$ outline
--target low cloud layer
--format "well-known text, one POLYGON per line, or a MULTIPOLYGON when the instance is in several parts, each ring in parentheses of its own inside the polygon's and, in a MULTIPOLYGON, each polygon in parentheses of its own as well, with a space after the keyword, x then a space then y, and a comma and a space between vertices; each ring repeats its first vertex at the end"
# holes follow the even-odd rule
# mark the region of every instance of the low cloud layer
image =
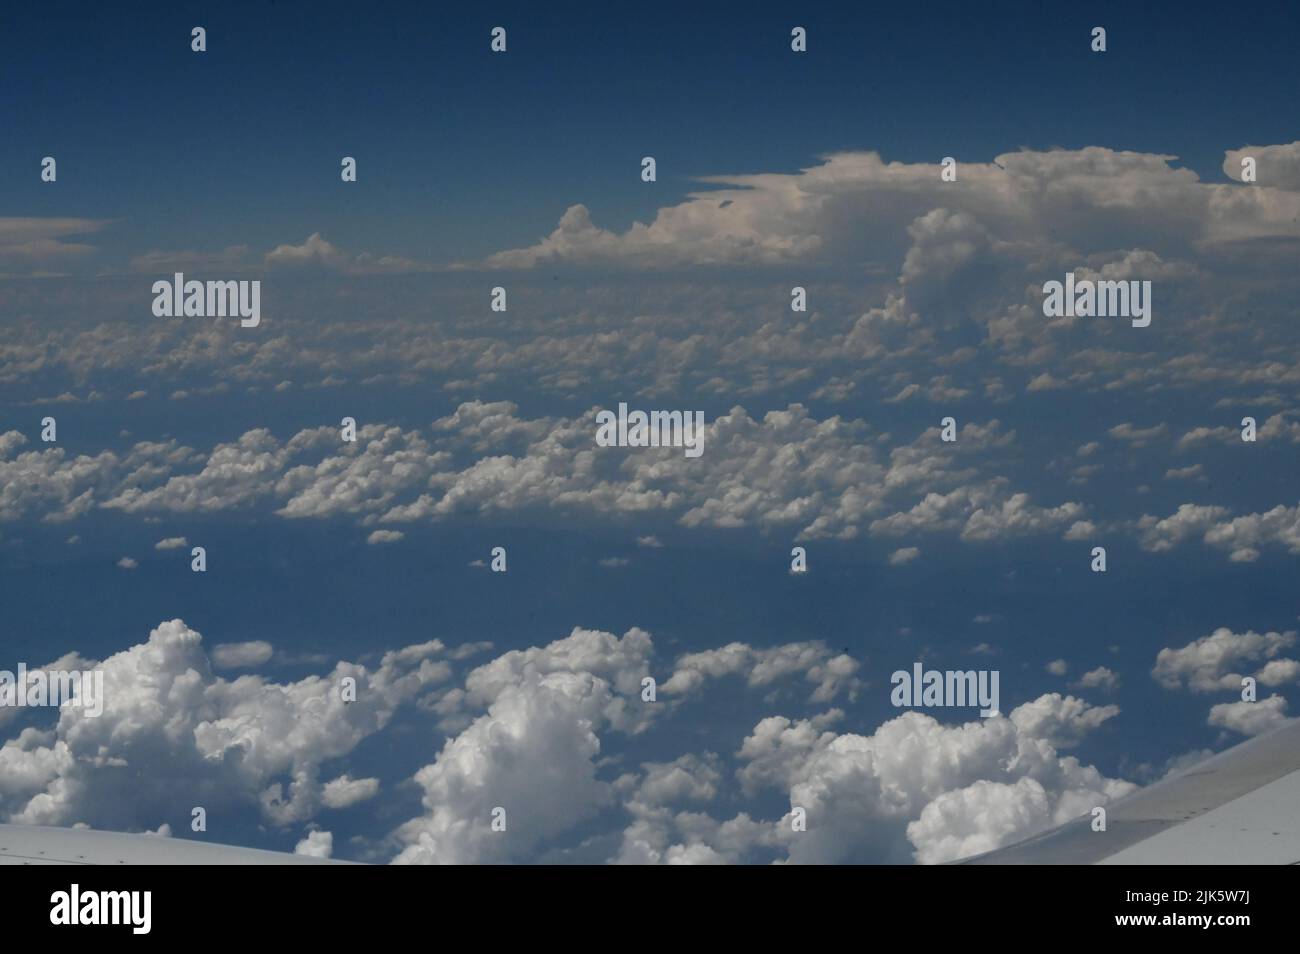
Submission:
MULTIPOLYGON (((451 717, 448 737, 412 779, 422 793, 422 812, 389 832, 378 815, 359 844, 373 858, 408 863, 527 861, 566 843, 600 861, 688 863, 727 861, 941 861, 988 849, 1071 817, 1133 789, 1062 753, 1119 714, 1116 706, 1097 707, 1073 697, 1050 693, 991 719, 945 724, 921 712, 906 712, 865 735, 833 728, 846 717, 830 705, 857 692, 857 663, 818 644, 788 644, 763 649, 740 643, 660 662, 651 633, 632 628, 622 636, 578 628, 566 637, 462 669, 463 654, 435 641, 386 653, 375 667, 340 662, 327 674, 282 684, 252 675, 230 680, 216 675, 199 633, 175 619, 158 626, 145 641, 96 664, 105 674, 107 708, 98 719, 66 706, 49 726, 18 726, 0 749, 0 818, 15 822, 151 830, 165 824, 183 830, 191 805, 203 805, 215 818, 233 810, 251 812, 275 829, 302 832, 296 851, 328 857, 337 847, 319 821, 338 810, 365 811, 381 794, 380 779, 326 773, 383 734, 401 708, 419 720, 451 717), (764 717, 742 738, 715 738, 721 749, 683 752, 673 760, 617 768, 605 758, 607 748, 650 733, 667 733, 682 707, 708 712, 707 680, 732 677, 753 694, 796 685, 820 715, 764 717), (774 790, 807 813, 807 832, 761 812, 718 814, 721 800, 749 799, 774 790), (669 672, 660 702, 643 698, 644 678, 669 672), (339 692, 348 679, 355 680, 355 702, 339 692), (505 830, 491 827, 496 808, 504 810, 505 830)), ((253 643, 228 643, 213 650, 242 656, 253 643)))
POLYGON ((623 448, 598 448, 594 442, 594 411, 582 418, 521 418, 512 403, 467 402, 423 433, 375 423, 360 427, 356 443, 344 443, 337 428, 306 429, 283 441, 261 428, 202 453, 173 441, 138 443, 126 453, 70 456, 61 447, 25 450, 26 438, 17 432, 0 435, 0 473, 6 481, 0 496, 0 520, 70 521, 95 509, 130 514, 207 514, 264 508, 287 520, 351 515, 371 527, 368 543, 394 543, 403 537, 398 527, 467 514, 579 514, 611 520, 650 516, 693 527, 781 530, 800 538, 909 537, 943 531, 973 542, 1065 531, 1086 512, 1077 501, 1047 507, 1012 489, 1007 478, 979 467, 980 453, 1011 446, 1016 436, 996 422, 964 424, 955 443, 941 442, 937 427, 902 442, 874 431, 863 422, 814 418, 800 405, 754 418, 739 407, 705 426, 705 456, 694 460, 667 449, 629 453, 623 448))

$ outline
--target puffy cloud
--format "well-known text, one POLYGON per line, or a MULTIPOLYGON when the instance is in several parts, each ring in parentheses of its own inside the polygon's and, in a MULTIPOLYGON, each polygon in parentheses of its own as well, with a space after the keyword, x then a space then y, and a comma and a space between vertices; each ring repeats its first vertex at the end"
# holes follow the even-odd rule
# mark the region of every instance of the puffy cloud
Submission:
MULTIPOLYGON (((962 726, 946 726, 914 711, 888 722, 869 737, 837 733, 828 728, 844 715, 836 710, 803 721, 774 716, 759 723, 741 747, 737 777, 747 795, 772 787, 789 788, 792 805, 808 808, 809 832, 790 832, 789 819, 762 822, 743 812, 728 821, 688 806, 716 802, 725 782, 716 756, 687 754, 668 762, 649 762, 609 783, 598 772, 602 731, 639 731, 649 723, 625 712, 650 655, 648 637, 636 630, 622 637, 576 629, 572 635, 547 646, 513 651, 470 673, 463 705, 486 705, 486 711, 448 742, 435 762, 417 772, 426 812, 397 829, 398 863, 444 863, 525 860, 617 804, 631 817, 611 860, 627 863, 730 863, 782 852, 792 861, 945 859, 960 850, 981 850, 1066 818, 1132 789, 1057 753, 1119 711, 1052 694, 1018 708, 1012 714, 962 726), (979 814, 980 789, 946 799, 922 816, 937 798, 984 781, 1006 787, 1014 796, 991 824, 979 814), (506 831, 491 830, 496 807, 506 809, 506 831)), ((738 643, 712 654, 687 654, 670 683, 738 673, 753 687, 808 667, 800 651, 763 655, 738 643)))
POLYGON ((62 707, 52 728, 27 728, 0 746, 0 818, 16 823, 62 825, 83 821, 102 828, 149 828, 176 814, 178 804, 252 809, 280 826, 309 819, 321 802, 320 764, 346 755, 389 722, 397 708, 449 675, 432 657, 437 651, 432 644, 385 655, 376 669, 340 662, 331 673, 281 685, 251 674, 229 681, 214 675, 199 633, 175 619, 155 627, 147 640, 94 665, 103 672, 105 705, 98 718, 77 707, 62 707), (356 680, 356 702, 345 702, 339 689, 344 678, 356 680))
POLYGON ((543 676, 533 672, 524 677, 522 684, 504 689, 483 715, 447 744, 436 760, 414 776, 424 792, 425 815, 402 826, 396 834, 403 847, 396 863, 465 863, 507 860, 528 851, 547 838, 557 836, 610 802, 609 785, 597 779, 593 759, 601 749, 595 730, 601 709, 611 703, 608 684, 587 674, 555 673, 543 676), (506 831, 492 831, 493 814, 498 807, 505 810, 506 831))
POLYGON ((1089 732, 1120 713, 1119 706, 1094 706, 1072 696, 1050 693, 1023 704, 1011 712, 1010 718, 1017 728, 1033 738, 1045 740, 1057 748, 1066 748, 1077 744, 1089 732))
POLYGON ((313 233, 300 245, 283 244, 268 252, 265 258, 268 266, 303 266, 308 265, 341 266, 346 258, 342 252, 318 233, 313 233))
POLYGON ((269 642, 261 640, 236 643, 215 644, 211 652, 212 663, 217 668, 250 668, 262 665, 269 661, 273 654, 273 647, 269 642))
POLYGON ((568 207, 554 231, 530 248, 503 251, 488 258, 486 265, 499 268, 529 268, 557 262, 598 263, 605 262, 639 262, 643 264, 665 265, 743 263, 772 264, 796 259, 810 253, 820 245, 819 237, 765 231, 771 223, 741 210, 732 213, 725 199, 704 205, 694 203, 662 210, 651 226, 636 223, 622 236, 595 226, 588 210, 582 203, 568 207))
POLYGON ((702 756, 687 754, 667 763, 646 763, 642 765, 643 774, 637 781, 634 797, 636 801, 655 806, 686 802, 710 802, 718 795, 722 781, 722 777, 716 756, 707 753, 702 756))
POLYGON ((1040 782, 1031 777, 1022 777, 1011 783, 981 780, 963 788, 943 793, 925 806, 917 819, 908 825, 908 836, 917 846, 917 860, 923 864, 940 863, 989 851, 1015 840, 1017 835, 1051 827, 1054 819, 1053 800, 1040 782))
POLYGON ((1289 659, 1272 659, 1257 674, 1258 683, 1271 687, 1276 687, 1292 683, 1300 682, 1300 661, 1289 659))
POLYGON ((800 674, 815 687, 808 701, 819 703, 830 701, 844 690, 853 699, 860 684, 855 675, 860 665, 846 654, 836 654, 821 641, 786 644, 767 649, 759 649, 736 641, 719 649, 687 654, 678 659, 673 674, 660 688, 668 695, 688 695, 698 692, 708 680, 744 674, 750 688, 764 687, 784 677, 800 674))
MULTIPOLYGON (((1133 246, 1185 247, 1300 235, 1295 219, 1300 200, 1278 189, 1202 183, 1192 171, 1170 165, 1175 157, 1090 147, 1078 150, 1022 151, 1000 155, 990 163, 961 163, 962 189, 954 190, 942 183, 934 164, 886 162, 875 152, 837 153, 798 173, 703 177, 701 181, 721 188, 694 193, 678 205, 661 208, 650 224, 635 223, 623 234, 597 227, 583 204, 569 207, 553 232, 532 246, 500 252, 486 260, 489 267, 530 268, 561 263, 617 263, 636 268, 710 264, 768 264, 798 262, 857 262, 896 254, 904 235, 915 243, 903 275, 910 278, 922 270, 949 272, 1005 243, 1011 245, 1056 244, 1053 223, 1069 217, 1072 237, 1084 250, 1116 247, 1116 239, 1133 246), (869 210, 873 236, 864 238, 860 224, 869 210)), ((1290 188, 1297 145, 1263 147, 1274 186, 1290 188)))
MULTIPOLYGON (((1211 443, 1216 443, 1234 446, 1242 444, 1242 428, 1238 426, 1223 426, 1215 427, 1201 426, 1188 431, 1179 438, 1177 446, 1181 451, 1211 443)), ((1269 443, 1277 441, 1295 444, 1300 442, 1300 421, 1292 420, 1293 412, 1273 414, 1256 427, 1255 438, 1256 443, 1269 443)))
POLYGON ((1254 702, 1241 701, 1218 704, 1212 707, 1208 719, 1208 724, 1249 736, 1258 735, 1278 727, 1288 721, 1286 714, 1287 700, 1277 694, 1254 702))
POLYGON ((1081 520, 1073 523, 1062 536, 1062 539, 1073 542, 1084 541, 1091 539, 1096 536, 1098 529, 1094 522, 1086 520, 1081 520))
POLYGON ((1028 535, 1056 529, 1067 524, 1073 527, 1083 512, 1083 505, 1071 501, 1055 507, 1042 507, 1031 503, 1028 494, 1016 492, 992 507, 981 506, 970 514, 961 533, 962 539, 975 540, 992 540, 1010 536, 1028 535))
POLYGON ((1103 665, 1085 673, 1072 687, 1079 689, 1098 689, 1104 692, 1112 692, 1119 688, 1120 680, 1119 675, 1109 668, 1103 665))
POLYGON ((784 529, 804 539, 851 539, 866 533, 894 536, 920 531, 960 530, 962 539, 977 542, 1052 531, 1075 522, 1083 508, 1076 502, 1040 507, 1024 493, 1012 492, 1005 477, 981 476, 981 452, 1009 447, 1016 438, 996 421, 963 426, 958 446, 942 445, 936 429, 927 429, 910 442, 895 443, 885 459, 877 448, 892 437, 872 434, 866 423, 833 417, 818 421, 800 404, 753 419, 739 406, 705 426, 705 455, 693 460, 670 448, 636 452, 595 446, 593 412, 578 418, 519 418, 515 404, 473 401, 431 424, 431 435, 383 424, 364 424, 356 442, 344 443, 330 426, 303 430, 283 442, 261 427, 203 453, 173 444, 139 443, 124 458, 113 454, 69 460, 60 448, 8 456, 26 440, 13 431, 0 446, 0 473, 14 478, 0 494, 0 520, 44 510, 46 519, 68 519, 98 507, 126 512, 211 513, 271 506, 279 517, 320 519, 346 514, 383 527, 371 531, 370 543, 390 542, 400 523, 445 519, 461 513, 528 513, 537 519, 577 512, 608 520, 659 513, 686 527, 784 529))
POLYGON ((717 864, 740 863, 754 858, 756 850, 777 850, 781 847, 773 824, 755 820, 743 812, 729 821, 715 819, 705 811, 686 806, 706 806, 721 793, 723 780, 716 755, 707 752, 702 756, 688 754, 668 763, 643 763, 642 772, 625 775, 616 783, 631 821, 624 829, 618 851, 609 861, 619 864, 717 864))
POLYGON ((1257 186, 1300 192, 1300 141, 1287 144, 1246 146, 1226 152, 1222 169, 1232 179, 1242 182, 1243 166, 1242 159, 1249 156, 1255 160, 1257 186))
POLYGON ((1165 437, 1168 432, 1168 425, 1163 423, 1154 426, 1143 428, 1125 422, 1109 429, 1108 434, 1116 439, 1124 442, 1135 448, 1141 448, 1158 439, 1165 437))
MULTIPOLYGON (((323 782, 320 766, 343 758, 386 726, 403 703, 463 718, 434 760, 415 774, 424 809, 389 836, 399 864, 527 860, 572 851, 574 833, 602 817, 620 825, 591 841, 593 857, 628 863, 731 863, 753 861, 937 861, 1003 844, 1125 793, 1131 787, 1059 753, 1119 711, 1052 693, 1000 716, 963 725, 944 725, 919 712, 906 712, 867 736, 833 730, 845 715, 836 709, 803 720, 774 715, 759 722, 741 746, 734 778, 747 797, 775 787, 808 812, 808 832, 792 832, 788 818, 717 817, 709 810, 731 794, 728 766, 712 751, 689 752, 609 778, 602 737, 610 733, 638 734, 694 699, 701 680, 734 676, 756 691, 800 675, 815 686, 814 700, 830 696, 829 686, 854 684, 853 669, 819 643, 795 643, 763 650, 741 644, 680 656, 667 683, 686 687, 671 707, 641 702, 640 679, 654 668, 650 635, 634 627, 622 636, 580 628, 550 644, 511 650, 467 672, 462 687, 433 694, 451 675, 444 657, 464 657, 481 645, 450 653, 438 639, 386 653, 374 669, 340 662, 329 675, 280 684, 252 675, 229 681, 215 675, 198 633, 176 620, 158 626, 145 643, 103 660, 107 706, 98 720, 65 707, 51 728, 26 728, 0 748, 0 817, 18 822, 155 828, 179 802, 225 811, 239 805, 278 827, 311 822, 321 810, 355 806, 379 795, 380 780, 342 774, 323 782), (358 680, 356 702, 343 702, 337 689, 345 676, 358 680), (493 811, 505 809, 505 831, 493 831, 493 811)), ((309 833, 298 850, 333 850, 324 833, 309 833)))
POLYGON ((416 772, 415 780, 423 790, 424 814, 402 825, 393 835, 402 847, 395 862, 447 864, 498 861, 522 857, 547 840, 560 835, 612 802, 612 786, 598 778, 594 760, 601 747, 597 731, 608 728, 635 732, 646 725, 654 708, 640 701, 640 678, 648 671, 652 640, 643 630, 633 629, 622 637, 576 628, 570 636, 541 647, 512 651, 472 671, 466 679, 466 703, 486 706, 487 711, 445 744, 436 761, 416 772), (505 809, 506 830, 492 831, 493 811, 505 809))
POLYGON ((345 774, 325 783, 322 792, 322 802, 325 807, 335 809, 349 807, 374 797, 378 793, 380 785, 378 778, 366 778, 354 779, 345 774))
POLYGON ((171 537, 160 540, 155 544, 155 549, 162 551, 181 548, 188 546, 188 541, 183 535, 176 537, 171 537))
POLYGON ((375 530, 368 535, 366 539, 367 544, 376 545, 398 542, 405 538, 404 532, 392 530, 375 530))
POLYGON ((33 511, 44 511, 45 519, 58 522, 84 514, 95 505, 95 486, 108 481, 125 463, 109 451, 93 457, 83 456, 70 457, 62 447, 47 448, 40 451, 17 452, 27 443, 27 438, 17 430, 0 434, 0 521, 16 520, 33 511))
POLYGON ((625 829, 618 852, 609 861, 619 864, 665 864, 674 865, 735 864, 754 859, 758 851, 780 849, 780 842, 774 824, 757 820, 742 812, 729 820, 718 820, 704 812, 680 811, 634 799, 625 806, 634 819, 625 829))
POLYGON ((1001 716, 951 727, 919 712, 908 712, 883 724, 870 736, 836 733, 814 723, 775 717, 761 721, 742 745, 740 778, 747 787, 788 787, 791 806, 807 810, 808 831, 792 832, 788 815, 777 828, 791 862, 824 863, 865 860, 903 862, 912 857, 925 862, 949 861, 965 853, 994 848, 1132 791, 1133 784, 1107 778, 1071 757, 1058 755, 1056 746, 1063 735, 1070 741, 1114 715, 1114 706, 1098 711, 1079 700, 1052 694, 1013 710, 1009 718, 1001 716))
MULTIPOLYGON (((400 489, 425 485, 447 461, 446 453, 434 453, 420 435, 378 425, 369 425, 359 429, 357 442, 341 454, 327 456, 317 465, 301 465, 289 468, 277 485, 277 494, 290 498, 277 513, 287 517, 320 517, 385 509, 393 503, 400 489)), ((302 439, 301 446, 319 446, 324 432, 302 432, 289 443, 302 439)))
POLYGON ((1070 502, 1054 507, 1043 507, 1033 504, 1026 493, 1006 494, 1007 480, 996 478, 981 485, 965 486, 948 493, 931 492, 909 510, 874 521, 871 525, 872 532, 895 535, 927 531, 960 530, 960 538, 969 541, 987 541, 1007 537, 1047 532, 1075 523, 1084 512, 1082 504, 1070 502))
POLYGON ((244 433, 237 442, 217 444, 198 473, 173 476, 160 485, 147 491, 126 480, 120 492, 103 503, 104 507, 130 512, 158 509, 176 512, 213 512, 247 505, 268 494, 273 486, 267 479, 282 469, 288 453, 268 430, 260 428, 244 433))
POLYGON ((920 548, 914 547, 905 547, 894 550, 889 557, 889 563, 892 565, 905 565, 911 562, 920 556, 921 552, 920 548))
POLYGON ((1284 673, 1294 673, 1293 661, 1281 658, 1280 653, 1296 644, 1296 632, 1235 633, 1226 627, 1220 627, 1208 635, 1199 638, 1180 648, 1164 648, 1159 651, 1152 674, 1158 683, 1168 689, 1186 688, 1194 692, 1211 692, 1221 690, 1241 690, 1243 675, 1263 675, 1259 664, 1277 662, 1283 665, 1268 670, 1270 681, 1284 673))
POLYGON ((610 687, 603 716, 611 724, 622 729, 633 729, 645 725, 644 705, 640 702, 641 680, 650 673, 653 642, 649 633, 636 627, 629 629, 621 638, 605 632, 575 627, 569 636, 541 647, 510 651, 471 671, 465 679, 467 698, 471 705, 486 705, 497 698, 507 687, 519 685, 525 674, 536 673, 544 675, 572 673, 587 675, 610 687))
POLYGON ((1200 505, 1186 503, 1179 506, 1175 513, 1163 519, 1148 515, 1143 516, 1137 523, 1140 534, 1140 542, 1143 548, 1155 552, 1164 552, 1197 535, 1204 534, 1228 513, 1225 507, 1200 505))
POLYGON ((295 847, 294 852, 296 854, 319 858, 330 858, 333 851, 333 837, 331 832, 320 830, 315 830, 308 833, 306 837, 299 841, 295 847))
POLYGON ((433 271, 432 266, 399 256, 377 256, 370 253, 353 254, 344 251, 325 239, 318 233, 312 233, 300 245, 282 244, 265 254, 264 263, 268 269, 286 269, 319 268, 357 275, 382 273, 393 274, 433 271))
POLYGON ((1270 544, 1284 546, 1289 554, 1300 554, 1300 506, 1290 507, 1279 505, 1264 513, 1252 513, 1216 523, 1205 530, 1204 543, 1229 551, 1230 558, 1235 562, 1251 562, 1259 557, 1259 547, 1270 544))

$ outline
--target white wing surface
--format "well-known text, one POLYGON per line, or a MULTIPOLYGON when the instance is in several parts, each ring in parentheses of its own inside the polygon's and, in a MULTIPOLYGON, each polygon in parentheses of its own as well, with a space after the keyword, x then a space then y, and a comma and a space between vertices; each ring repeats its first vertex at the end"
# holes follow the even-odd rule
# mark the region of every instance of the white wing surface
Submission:
POLYGON ((144 834, 128 834, 93 830, 11 825, 0 825, 0 865, 19 864, 129 865, 256 865, 279 864, 346 864, 340 861, 144 834))

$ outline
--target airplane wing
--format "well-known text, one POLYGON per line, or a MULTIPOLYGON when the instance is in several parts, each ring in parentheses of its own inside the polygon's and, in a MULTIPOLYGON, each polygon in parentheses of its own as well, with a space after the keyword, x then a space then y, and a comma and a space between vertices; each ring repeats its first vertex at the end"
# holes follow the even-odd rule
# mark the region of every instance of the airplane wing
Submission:
POLYGON ((1091 813, 1008 847, 956 862, 966 864, 1300 864, 1300 718, 1246 742, 1106 806, 1106 831, 1093 831, 1091 813))
POLYGON ((222 865, 349 864, 343 861, 202 842, 194 840, 145 834, 130 834, 92 830, 13 825, 0 825, 0 865, 38 864, 109 865, 222 865))

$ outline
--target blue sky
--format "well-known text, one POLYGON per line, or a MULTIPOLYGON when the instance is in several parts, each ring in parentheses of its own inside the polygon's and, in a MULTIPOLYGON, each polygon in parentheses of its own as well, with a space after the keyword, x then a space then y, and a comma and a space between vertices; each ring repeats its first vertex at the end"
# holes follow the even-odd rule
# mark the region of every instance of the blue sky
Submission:
POLYGON ((694 176, 796 170, 835 150, 873 149, 900 161, 987 161, 1010 148, 1090 145, 1166 153, 1215 181, 1223 143, 1285 142, 1297 75, 1290 45, 1296 14, 1288 3, 1262 3, 1239 15, 1215 5, 1099 4, 1068 11, 1034 3, 1002 3, 988 9, 948 3, 915 8, 759 5, 739 17, 722 6, 657 4, 650 11, 590 10, 579 4, 499 4, 479 12, 430 16, 424 4, 385 4, 383 15, 349 4, 250 3, 169 5, 151 16, 129 17, 90 5, 54 3, 7 14, 2 75, 7 89, 0 160, 14 170, 55 154, 64 174, 56 195, 31 176, 9 175, 8 206, 15 215, 72 215, 115 219, 114 237, 127 249, 234 245, 257 233, 288 241, 304 226, 375 250, 449 262, 524 243, 549 230, 568 203, 583 200, 606 227, 623 228, 694 188, 694 176), (347 154, 361 161, 357 189, 338 189, 338 159, 347 154), (638 162, 647 153, 660 159, 660 180, 654 189, 641 187, 638 162), (788 30, 797 23, 810 30, 810 54, 790 55, 788 30), (490 54, 487 31, 499 24, 510 32, 507 56, 490 54), (1108 28, 1108 53, 1092 55, 1086 39, 1096 24, 1108 28), (191 54, 187 35, 194 24, 208 28, 208 53, 191 54))
POLYGON ((1300 337, 1295 320, 1300 185, 1292 11, 1093 5, 1078 14, 1026 3, 951 10, 618 8, 500 6, 479 14, 283 3, 171 7, 146 17, 61 5, 7 15, 2 44, 0 297, 0 666, 96 665, 110 684, 105 716, 0 709, 0 820, 169 833, 378 862, 938 862, 999 846, 1064 821, 1292 715, 1300 671, 1294 577, 1300 546, 1300 337), (967 709, 901 711, 889 702, 890 674, 914 663, 1001 672, 1003 715, 984 721, 967 709), (1153 323, 1044 317, 1042 285, 1067 274, 1153 283, 1153 323), (262 323, 153 316, 151 285, 173 275, 262 282, 262 323), (619 405, 704 412, 705 452, 595 446, 593 413, 619 405), (360 678, 362 699, 336 705, 339 679, 360 678), (510 837, 489 830, 489 809, 509 806, 510 837), (192 805, 211 807, 209 832, 188 830, 192 805), (789 51, 791 26, 809 28, 809 53, 789 51), (493 25, 509 29, 506 55, 487 51, 493 25), (359 159, 359 182, 339 181, 342 155, 359 159), (189 51, 192 25, 208 28, 208 53, 189 51), (57 183, 38 181, 43 155, 58 157, 57 183), (658 158, 658 182, 639 181, 641 156, 658 158), (492 546, 508 548, 508 572, 487 569, 492 546), (808 550, 809 573, 790 573, 791 547, 808 550), (1258 679, 1260 702, 1240 701, 1241 677, 1258 679), (1108 28, 1108 52, 1089 51, 1092 26, 1108 28), (959 159, 957 182, 939 179, 944 155, 959 159), (194 545, 207 548, 208 572, 190 572, 194 545), (658 679, 659 701, 639 699, 645 675, 658 679), (807 288, 808 312, 790 310, 794 285, 807 288), (359 442, 340 440, 342 418, 356 418, 359 442), (495 286, 509 290, 506 313, 488 307, 495 286), (1088 569, 1097 545, 1107 547, 1107 573, 1088 569), (1241 182, 1242 157, 1258 161, 1258 181, 1241 182))

